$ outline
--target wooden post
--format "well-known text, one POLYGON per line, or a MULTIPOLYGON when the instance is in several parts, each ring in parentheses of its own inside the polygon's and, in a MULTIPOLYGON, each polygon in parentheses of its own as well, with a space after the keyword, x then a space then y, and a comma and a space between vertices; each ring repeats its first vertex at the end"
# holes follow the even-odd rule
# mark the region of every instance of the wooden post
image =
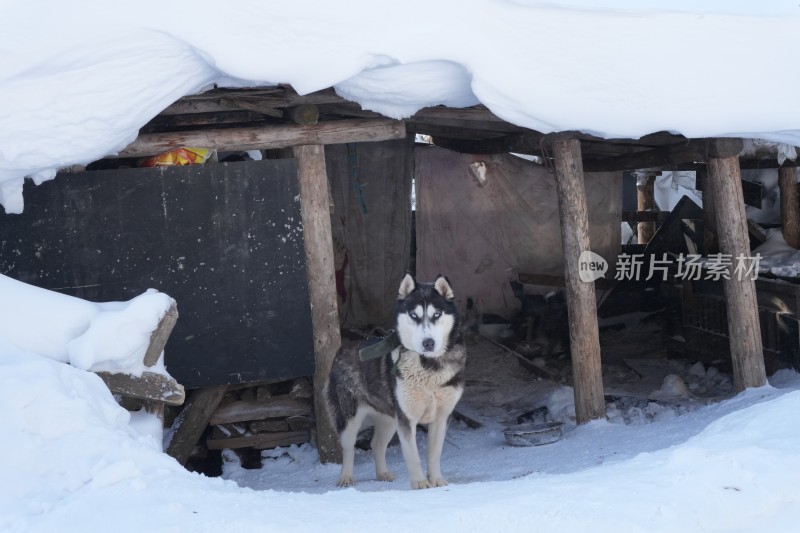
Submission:
POLYGON ((329 203, 329 188, 325 162, 324 145, 306 145, 293 148, 294 156, 297 160, 300 189, 301 211, 304 229, 306 264, 314 341, 314 349, 316 369, 313 381, 317 447, 321 463, 342 462, 342 453, 338 438, 329 418, 323 394, 325 384, 329 375, 333 359, 341 344, 339 324, 329 203))
MULTIPOLYGON (((713 198, 720 253, 730 258, 735 268, 738 256, 750 256, 749 242, 744 204, 738 155, 742 148, 742 141, 738 139, 717 139, 709 142, 709 160, 708 191, 713 198)), ((731 267, 729 278, 723 280, 726 303, 730 348, 732 358, 735 390, 740 391, 750 387, 759 387, 766 384, 766 377, 755 287, 754 281, 748 276, 738 276, 731 267)))
POLYGON ((798 199, 797 181, 796 177, 797 173, 797 166, 792 162, 780 167, 779 172, 779 187, 782 231, 785 241, 794 248, 800 248, 800 203, 798 199))
MULTIPOLYGON (((654 192, 655 175, 648 171, 645 176, 637 179, 637 212, 643 212, 650 211, 656 207, 654 192)), ((638 244, 643 245, 649 243, 655 232, 655 222, 646 222, 640 221, 638 224, 638 244)))
POLYGON ((560 139, 553 142, 553 149, 563 251, 565 260, 565 272, 574 387, 576 418, 579 424, 605 417, 598 324, 596 310, 596 298, 594 282, 583 282, 579 276, 579 258, 582 252, 590 250, 587 204, 579 140, 573 139, 560 139))
POLYGON ((180 464, 185 465, 189 458, 193 449, 208 425, 210 419, 220 402, 227 389, 226 384, 193 391, 183 409, 173 424, 174 432, 170 441, 167 445, 167 454, 175 458, 180 464))

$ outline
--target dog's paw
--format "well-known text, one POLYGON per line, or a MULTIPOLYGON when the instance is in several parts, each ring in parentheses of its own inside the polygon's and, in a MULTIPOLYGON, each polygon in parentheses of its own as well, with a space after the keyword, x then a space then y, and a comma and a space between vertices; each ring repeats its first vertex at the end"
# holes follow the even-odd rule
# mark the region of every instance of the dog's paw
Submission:
POLYGON ((396 477, 394 473, 390 471, 384 471, 386 472, 379 473, 377 476, 377 480, 380 481, 390 482, 394 481, 396 477))
POLYGON ((424 479, 422 480, 413 480, 411 481, 411 485, 412 489, 416 490, 421 489, 427 489, 432 487, 432 486, 428 480, 424 479))
POLYGON ((355 485, 355 480, 352 476, 342 475, 337 482, 337 486, 342 487, 351 487, 355 485))
POLYGON ((431 478, 430 483, 432 487, 441 487, 446 486, 448 485, 447 481, 442 478, 437 478, 439 479, 432 479, 431 478))

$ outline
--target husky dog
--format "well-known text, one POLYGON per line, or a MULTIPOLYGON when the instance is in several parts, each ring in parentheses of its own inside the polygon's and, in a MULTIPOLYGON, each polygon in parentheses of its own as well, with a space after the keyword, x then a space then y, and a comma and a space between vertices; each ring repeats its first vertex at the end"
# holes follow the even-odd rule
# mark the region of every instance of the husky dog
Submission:
POLYGON ((395 475, 386 468, 386 448, 396 431, 399 435, 402 451, 409 473, 412 488, 420 489, 447 485, 440 468, 440 460, 448 419, 463 392, 466 352, 459 328, 459 320, 450 283, 444 276, 439 275, 433 283, 418 283, 407 273, 400 284, 396 306, 396 340, 393 344, 382 341, 384 354, 379 350, 376 358, 360 360, 358 350, 342 348, 334 359, 325 395, 343 450, 343 464, 337 486, 351 486, 355 484, 353 473, 356 438, 363 422, 367 421, 375 427, 372 442, 377 480, 394 481, 395 475), (428 476, 424 475, 417 446, 416 429, 418 424, 427 424, 428 435, 427 456, 428 476))

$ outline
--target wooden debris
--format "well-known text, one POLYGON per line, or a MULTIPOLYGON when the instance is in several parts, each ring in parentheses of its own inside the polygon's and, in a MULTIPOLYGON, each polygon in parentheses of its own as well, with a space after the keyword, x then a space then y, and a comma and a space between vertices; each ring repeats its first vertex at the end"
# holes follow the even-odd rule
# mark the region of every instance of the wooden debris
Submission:
POLYGON ((167 453, 174 458, 181 464, 185 464, 189 457, 194 447, 207 427, 212 414, 216 409, 226 390, 225 385, 193 390, 183 410, 173 423, 173 427, 177 427, 167 448, 167 453))
POLYGON ((152 332, 149 345, 144 356, 144 365, 150 367, 156 364, 178 319, 177 304, 173 301, 171 305, 160 321, 156 329, 152 332))
POLYGON ((259 449, 265 449, 304 443, 310 441, 310 435, 309 431, 288 431, 284 432, 264 433, 245 436, 219 439, 208 439, 206 443, 209 449, 232 449, 248 447, 259 449))
POLYGON ((249 425, 251 432, 255 433, 270 432, 277 432, 288 431, 290 428, 286 419, 267 419, 265 420, 255 421, 250 423, 249 425))
POLYGON ((259 420, 300 415, 311 415, 311 402, 293 398, 287 395, 281 395, 272 397, 262 401, 236 401, 221 407, 210 417, 209 424, 222 424, 238 422, 259 420))
POLYGON ((105 372, 96 372, 113 393, 128 397, 159 402, 169 405, 180 405, 184 402, 185 394, 183 386, 177 383, 175 379, 166 377, 162 374, 144 371, 140 377, 130 375, 105 372))

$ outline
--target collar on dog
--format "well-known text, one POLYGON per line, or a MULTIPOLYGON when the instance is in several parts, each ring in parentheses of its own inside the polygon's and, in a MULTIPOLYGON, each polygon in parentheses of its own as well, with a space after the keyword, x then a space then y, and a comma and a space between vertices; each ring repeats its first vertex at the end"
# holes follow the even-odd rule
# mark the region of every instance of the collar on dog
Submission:
POLYGON ((391 334, 376 343, 363 348, 359 350, 359 357, 362 362, 372 359, 382 357, 391 352, 401 345, 398 333, 393 331, 391 334))

